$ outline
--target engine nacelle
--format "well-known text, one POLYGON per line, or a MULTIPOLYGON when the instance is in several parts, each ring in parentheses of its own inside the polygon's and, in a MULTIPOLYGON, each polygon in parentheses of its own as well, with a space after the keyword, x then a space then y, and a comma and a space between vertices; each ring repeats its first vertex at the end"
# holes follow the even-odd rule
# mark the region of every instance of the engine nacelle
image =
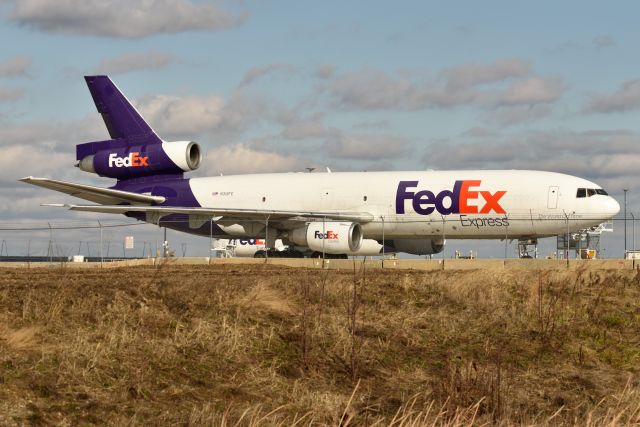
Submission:
POLYGON ((98 150, 82 158, 79 162, 78 166, 81 170, 102 176, 120 179, 136 178, 156 174, 174 174, 196 170, 200 165, 202 158, 202 153, 200 147, 197 143, 191 141, 163 142, 162 143, 133 146, 129 145, 121 146, 115 144, 95 143, 98 150))
POLYGON ((445 241, 441 239, 395 239, 390 242, 388 240, 387 243, 391 243, 392 245, 397 251, 417 255, 430 255, 442 252, 444 248, 445 241))
POLYGON ((322 252, 333 254, 343 254, 358 251, 361 246, 363 237, 361 225, 357 223, 329 222, 318 222, 310 223, 304 227, 296 229, 289 233, 289 240, 296 245, 307 247, 313 251, 322 252))

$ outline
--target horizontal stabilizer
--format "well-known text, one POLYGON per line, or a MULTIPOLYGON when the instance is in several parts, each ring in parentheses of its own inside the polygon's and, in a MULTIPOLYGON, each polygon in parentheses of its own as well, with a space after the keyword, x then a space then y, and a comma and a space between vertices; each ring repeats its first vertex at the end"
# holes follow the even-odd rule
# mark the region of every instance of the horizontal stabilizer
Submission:
POLYGON ((369 213, 339 212, 314 212, 292 211, 262 210, 215 208, 188 207, 154 206, 124 206, 120 205, 112 206, 88 205, 64 205, 71 210, 104 213, 123 214, 129 212, 135 212, 152 213, 160 215, 180 214, 195 215, 211 217, 219 217, 259 221, 274 220, 297 220, 304 221, 310 219, 343 220, 346 221, 355 221, 361 223, 371 222, 374 216, 369 213))
POLYGON ((136 204, 141 205, 159 203, 163 203, 166 199, 161 196, 155 196, 99 187, 83 184, 72 183, 44 178, 30 177, 21 178, 20 181, 60 192, 92 202, 109 205, 114 205, 122 203, 136 204))

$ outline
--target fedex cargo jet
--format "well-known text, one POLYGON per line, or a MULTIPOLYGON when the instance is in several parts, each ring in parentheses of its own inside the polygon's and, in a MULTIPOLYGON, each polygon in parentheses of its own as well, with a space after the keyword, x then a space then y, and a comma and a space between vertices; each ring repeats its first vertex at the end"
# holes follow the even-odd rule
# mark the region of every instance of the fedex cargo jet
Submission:
POLYGON ((117 180, 111 187, 104 188, 43 178, 26 177, 22 181, 71 195, 93 203, 89 204, 57 205, 76 211, 121 214, 143 221, 198 235, 241 239, 262 238, 271 249, 276 239, 282 239, 288 245, 329 254, 355 253, 372 243, 383 244, 397 251, 415 254, 433 254, 442 251, 446 239, 513 239, 532 240, 596 226, 609 220, 620 211, 619 204, 598 185, 585 179, 558 173, 522 170, 489 170, 258 174, 193 178, 185 178, 184 173, 198 169, 202 158, 200 146, 192 141, 167 142, 160 138, 107 76, 84 77, 98 111, 104 120, 111 139, 76 145, 77 165, 81 170, 117 180))

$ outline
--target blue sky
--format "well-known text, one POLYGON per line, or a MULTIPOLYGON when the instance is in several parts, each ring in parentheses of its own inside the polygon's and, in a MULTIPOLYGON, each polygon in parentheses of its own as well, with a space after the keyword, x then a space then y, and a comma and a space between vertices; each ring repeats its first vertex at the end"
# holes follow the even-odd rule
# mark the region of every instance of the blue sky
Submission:
MULTIPOLYGON (((86 216, 44 210, 37 205, 60 197, 15 182, 24 174, 106 184, 101 180, 72 168, 74 144, 107 137, 81 76, 107 72, 165 139, 192 138, 203 144, 209 154, 199 175, 299 170, 309 166, 330 166, 333 170, 515 168, 554 170, 593 179, 621 199, 621 189, 628 186, 630 212, 637 204, 634 188, 640 168, 639 137, 640 83, 636 2, 487 2, 243 1, 208 2, 191 0, 103 1, 0 0, 0 214, 3 221, 69 220, 86 216)), ((611 254, 620 248, 620 233, 608 238, 611 254)))

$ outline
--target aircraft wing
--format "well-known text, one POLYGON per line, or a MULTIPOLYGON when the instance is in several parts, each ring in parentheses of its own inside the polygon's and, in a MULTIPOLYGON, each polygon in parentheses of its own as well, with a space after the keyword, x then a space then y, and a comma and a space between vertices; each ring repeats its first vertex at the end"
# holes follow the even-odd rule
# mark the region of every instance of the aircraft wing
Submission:
POLYGON ((351 212, 319 211, 315 212, 299 211, 265 210, 219 208, 187 207, 157 206, 106 205, 61 205, 48 205, 46 206, 65 207, 71 210, 103 213, 122 214, 129 212, 140 212, 158 215, 182 214, 195 215, 202 217, 221 217, 229 219, 260 221, 273 220, 293 220, 298 218, 302 221, 308 219, 319 219, 353 221, 362 223, 371 222, 374 218, 372 214, 364 212, 351 212))
POLYGON ((98 187, 84 184, 80 184, 44 178, 32 177, 30 176, 20 179, 20 181, 60 192, 93 202, 102 204, 113 205, 120 203, 129 203, 139 205, 161 203, 165 201, 165 197, 141 194, 119 190, 98 187))

